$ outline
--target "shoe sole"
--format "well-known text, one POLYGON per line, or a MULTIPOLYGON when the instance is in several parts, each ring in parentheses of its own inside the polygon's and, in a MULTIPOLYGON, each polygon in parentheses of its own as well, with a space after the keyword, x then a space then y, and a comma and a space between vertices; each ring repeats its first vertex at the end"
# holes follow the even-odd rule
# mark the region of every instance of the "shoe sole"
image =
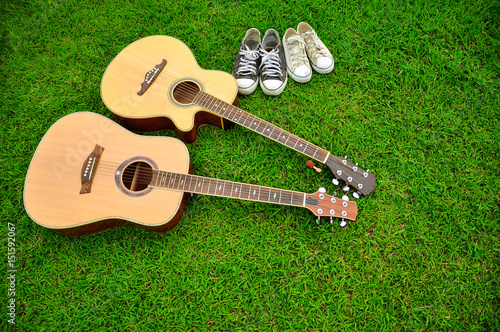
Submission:
POLYGON ((256 89, 259 83, 259 80, 256 80, 251 86, 244 88, 238 87, 238 90, 241 95, 248 95, 254 92, 256 89))
POLYGON ((285 80, 285 81, 279 89, 274 90, 270 90, 264 87, 262 83, 260 85, 262 90, 264 94, 271 96, 276 96, 282 93, 284 90, 287 84, 287 82, 288 76, 285 80))
POLYGON ((299 83, 306 83, 311 80, 312 74, 312 73, 305 77, 295 75, 293 72, 292 73, 288 67, 287 68, 287 72, 290 77, 295 81, 299 83))
POLYGON ((313 69, 317 72, 323 74, 327 74, 331 72, 333 70, 334 66, 334 60, 332 64, 330 67, 324 68, 320 68, 311 63, 313 69))

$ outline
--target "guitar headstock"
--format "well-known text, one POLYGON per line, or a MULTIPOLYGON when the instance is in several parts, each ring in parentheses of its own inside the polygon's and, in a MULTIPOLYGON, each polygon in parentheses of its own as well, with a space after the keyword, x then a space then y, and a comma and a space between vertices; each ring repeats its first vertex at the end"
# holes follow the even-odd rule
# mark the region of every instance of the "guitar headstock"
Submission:
POLYGON ((376 182, 375 176, 367 170, 362 169, 358 165, 351 162, 344 158, 332 155, 327 158, 326 164, 336 178, 344 182, 352 189, 360 193, 361 195, 366 196, 370 194, 375 188, 376 182))
POLYGON ((309 209, 314 215, 319 217, 324 216, 328 216, 333 217, 342 218, 354 221, 357 215, 357 206, 355 202, 345 200, 332 196, 320 191, 315 192, 317 193, 310 194, 306 194, 305 208, 309 209))

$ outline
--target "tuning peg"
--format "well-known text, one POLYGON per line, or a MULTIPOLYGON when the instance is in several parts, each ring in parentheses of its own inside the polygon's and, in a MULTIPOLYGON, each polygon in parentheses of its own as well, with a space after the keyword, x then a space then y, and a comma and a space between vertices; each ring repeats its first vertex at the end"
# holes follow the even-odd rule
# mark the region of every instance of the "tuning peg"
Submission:
POLYGON ((320 218, 322 217, 318 216, 316 220, 316 222, 319 226, 320 222, 320 218))
POLYGON ((322 193, 326 193, 326 189, 323 187, 321 187, 317 190, 322 193))
POLYGON ((343 188, 342 186, 342 190, 346 192, 350 190, 350 187, 347 185, 346 184, 343 188))
POLYGON ((342 200, 349 201, 349 197, 347 195, 343 195, 342 198, 342 200))
POLYGON ((332 194, 333 197, 336 197, 337 195, 336 191, 335 193, 334 191, 332 194))
POLYGON ((355 199, 359 199, 360 197, 360 193, 359 192, 355 192, 352 194, 355 199))
POLYGON ((338 185, 340 184, 339 180, 337 178, 333 178, 332 181, 333 184, 337 186, 338 185))
POLYGON ((341 221, 339 221, 339 226, 343 228, 344 227, 348 224, 347 223, 342 217, 341 221))
POLYGON ((334 217, 330 216, 330 224, 333 224, 333 218, 334 217))
POLYGON ((319 173, 322 171, 321 169, 315 166, 314 162, 313 162, 310 160, 309 159, 306 163, 306 167, 307 166, 313 169, 319 173))

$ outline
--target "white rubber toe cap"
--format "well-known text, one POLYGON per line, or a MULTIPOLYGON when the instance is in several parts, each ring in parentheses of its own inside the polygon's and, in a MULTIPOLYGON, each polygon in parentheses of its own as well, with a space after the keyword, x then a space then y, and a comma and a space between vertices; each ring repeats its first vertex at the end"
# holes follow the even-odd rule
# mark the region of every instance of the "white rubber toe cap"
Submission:
POLYGON ((319 57, 317 60, 317 64, 314 66, 313 66, 316 71, 323 74, 328 73, 332 71, 334 66, 334 60, 328 57, 319 57))
POLYGON ((251 79, 238 79, 236 80, 238 87, 239 93, 245 95, 250 94, 255 91, 256 88, 258 84, 258 81, 259 80, 255 81, 251 79))
POLYGON ((296 81, 300 83, 305 83, 309 81, 311 79, 312 73, 310 68, 304 65, 297 68, 296 68, 294 72, 288 71, 290 75, 296 81))
POLYGON ((283 82, 279 80, 267 80, 265 81, 261 81, 261 88, 266 95, 268 95, 275 96, 280 94, 284 89, 287 83, 287 79, 283 82))

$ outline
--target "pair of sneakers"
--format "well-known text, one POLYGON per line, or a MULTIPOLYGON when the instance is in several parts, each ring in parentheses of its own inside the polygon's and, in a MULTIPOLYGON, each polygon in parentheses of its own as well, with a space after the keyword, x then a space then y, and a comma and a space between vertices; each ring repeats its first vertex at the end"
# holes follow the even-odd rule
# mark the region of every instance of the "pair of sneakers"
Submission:
POLYGON ((326 74, 332 71, 334 67, 334 58, 328 49, 319 38, 313 28, 307 22, 302 22, 298 24, 297 30, 291 28, 287 29, 283 38, 283 44, 285 52, 287 71, 290 76, 296 81, 300 83, 306 83, 311 79, 312 73, 311 66, 309 65, 308 56, 311 62, 312 67, 315 71, 322 74, 326 74))
POLYGON ((275 96, 280 94, 284 89, 287 83, 287 75, 285 55, 278 32, 274 29, 267 30, 261 41, 260 31, 254 28, 248 29, 239 49, 232 71, 232 74, 237 81, 239 93, 245 95, 251 94, 259 84, 263 92, 267 95, 275 96))
POLYGON ((273 29, 267 30, 262 41, 258 30, 254 28, 248 30, 241 44, 232 71, 233 75, 237 81, 239 93, 245 95, 251 94, 260 83, 261 88, 265 94, 275 96, 281 93, 286 85, 289 74, 296 82, 305 83, 311 79, 312 71, 308 58, 310 59, 313 69, 319 73, 326 74, 332 71, 334 67, 334 58, 328 49, 319 38, 314 30, 307 22, 300 22, 296 30, 292 28, 287 29, 283 38, 283 44, 281 44, 278 32, 273 29))

